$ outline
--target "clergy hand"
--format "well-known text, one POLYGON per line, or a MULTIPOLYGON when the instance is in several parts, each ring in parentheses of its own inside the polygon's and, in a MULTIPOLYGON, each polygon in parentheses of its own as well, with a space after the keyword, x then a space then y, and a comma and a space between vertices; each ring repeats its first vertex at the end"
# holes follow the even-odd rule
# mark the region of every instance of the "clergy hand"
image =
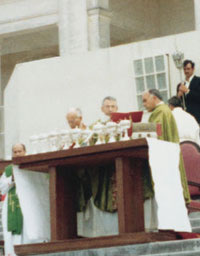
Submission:
POLYGON ((187 87, 183 84, 181 84, 179 88, 179 92, 186 93, 189 91, 187 87))

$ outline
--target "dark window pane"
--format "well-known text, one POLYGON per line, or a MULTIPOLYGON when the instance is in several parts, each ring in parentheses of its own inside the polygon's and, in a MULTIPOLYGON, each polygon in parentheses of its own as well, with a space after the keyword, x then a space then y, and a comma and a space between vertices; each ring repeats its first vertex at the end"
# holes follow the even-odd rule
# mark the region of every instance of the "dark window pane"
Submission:
POLYGON ((141 94, 145 89, 144 82, 144 78, 142 77, 138 78, 136 78, 136 86, 137 94, 141 94))
POLYGON ((167 88, 166 81, 166 77, 165 73, 162 73, 157 75, 157 79, 158 89, 166 89, 167 88))
POLYGON ((145 71, 147 74, 152 73, 154 72, 153 59, 154 58, 146 58, 145 60, 144 58, 145 70, 145 71))
POLYGON ((155 80, 155 76, 153 75, 148 75, 150 76, 146 76, 146 81, 147 87, 148 89, 152 89, 156 88, 155 80))
POLYGON ((134 63, 134 71, 136 76, 141 75, 143 75, 143 71, 142 60, 135 60, 134 63))
POLYGON ((155 59, 155 63, 157 73, 158 72, 166 70, 165 69, 164 56, 160 55, 162 56, 156 56, 155 59))

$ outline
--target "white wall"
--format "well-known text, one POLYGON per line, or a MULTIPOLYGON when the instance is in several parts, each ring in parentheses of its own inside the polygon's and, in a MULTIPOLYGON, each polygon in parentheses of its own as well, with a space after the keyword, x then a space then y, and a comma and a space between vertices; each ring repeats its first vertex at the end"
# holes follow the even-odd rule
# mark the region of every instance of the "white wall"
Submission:
POLYGON ((22 64, 18 64, 5 91, 5 141, 6 155, 10 155, 10 149, 12 144, 18 141, 24 142, 29 150, 29 136, 36 134, 50 131, 56 128, 61 129, 66 127, 65 114, 70 107, 80 107, 83 112, 84 120, 88 125, 97 120, 101 114, 100 107, 102 99, 108 95, 116 97, 119 105, 119 111, 126 111, 137 110, 137 104, 135 94, 135 88, 133 66, 133 60, 142 57, 160 54, 170 54, 170 81, 173 89, 171 93, 175 93, 176 86, 180 79, 177 71, 171 58, 171 54, 177 49, 185 53, 185 58, 193 59, 197 65, 197 74, 200 74, 200 49, 199 45, 200 39, 200 32, 191 32, 183 34, 130 44, 77 55, 69 55, 64 58, 59 57, 26 63, 22 64))

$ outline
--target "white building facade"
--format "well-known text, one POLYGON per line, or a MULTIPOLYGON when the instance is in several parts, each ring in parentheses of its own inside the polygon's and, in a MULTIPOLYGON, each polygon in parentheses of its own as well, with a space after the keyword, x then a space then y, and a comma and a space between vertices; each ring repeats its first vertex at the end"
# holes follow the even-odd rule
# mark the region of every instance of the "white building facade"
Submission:
POLYGON ((63 128, 65 124, 64 116, 68 108, 72 106, 78 106, 82 108, 88 125, 99 114, 101 101, 104 96, 112 95, 118 98, 120 111, 127 111, 141 108, 141 94, 144 89, 156 87, 161 90, 165 99, 174 94, 176 85, 180 80, 180 75, 173 62, 172 55, 175 51, 183 51, 186 58, 195 60, 198 75, 200 68, 199 51, 200 35, 200 0, 67 0, 0 0, 0 41, 1 63, 0 106, 0 159, 8 156, 12 144, 19 141, 29 145, 29 137, 35 133, 44 132, 57 128, 63 128), (95 105, 96 101, 100 105, 95 105))

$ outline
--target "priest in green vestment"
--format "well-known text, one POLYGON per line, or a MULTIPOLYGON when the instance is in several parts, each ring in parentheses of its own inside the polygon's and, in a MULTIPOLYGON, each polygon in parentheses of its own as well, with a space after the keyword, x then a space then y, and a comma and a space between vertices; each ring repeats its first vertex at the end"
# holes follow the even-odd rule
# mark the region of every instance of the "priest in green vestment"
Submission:
MULTIPOLYGON (((2 193, 6 195, 3 203, 2 214, 2 220, 4 240, 4 246, 5 256, 15 255, 14 248, 14 244, 21 244, 23 239, 23 217, 18 197, 17 195, 13 172, 13 167, 14 166, 10 165, 6 167, 4 172, 0 179, 0 189, 2 193)), ((26 152, 25 146, 22 144, 15 144, 12 149, 12 156, 15 157, 24 156, 26 152)))
MULTIPOLYGON (((162 97, 159 91, 155 89, 151 89, 151 90, 144 92, 142 98, 143 96, 143 104, 144 106, 151 114, 149 118, 149 122, 154 123, 160 123, 162 128, 162 135, 158 137, 158 139, 176 143, 179 143, 179 137, 176 122, 171 111, 168 106, 162 101, 162 97)), ((190 202, 190 196, 188 188, 187 180, 183 161, 182 154, 180 154, 180 162, 179 167, 183 191, 186 204, 190 202)))
MULTIPOLYGON (((82 236, 94 237, 97 236, 114 235, 118 234, 118 228, 117 205, 117 197, 115 172, 115 168, 114 164, 102 164, 102 166, 96 167, 89 167, 82 171, 78 173, 77 182, 79 190, 77 188, 78 200, 78 234, 82 236), (79 213, 82 212, 83 214, 79 213)), ((102 118, 97 121, 90 126, 90 129, 93 129, 93 126, 99 122, 105 125, 110 119, 112 113, 117 112, 118 108, 117 101, 114 97, 108 96, 102 100, 101 110, 103 114, 102 118)), ((94 134, 90 141, 90 145, 95 145, 98 135, 94 134)), ((106 142, 110 139, 108 133, 104 138, 106 142)))
MULTIPOLYGON (((115 212, 117 208, 116 203, 116 185, 115 172, 115 168, 113 164, 107 164, 97 168, 95 167, 90 169, 89 172, 91 178, 91 182, 92 186, 91 187, 92 195, 94 202, 95 206, 99 208, 100 210, 108 212, 115 212)), ((104 115, 104 116, 103 120, 99 120, 96 122, 99 122, 105 125, 107 122, 111 121, 111 114, 118 111, 118 108, 117 99, 111 96, 108 96, 103 99, 102 103, 101 110, 104 115)), ((109 137, 108 133, 105 137, 105 142, 107 143, 109 141, 109 137)))

